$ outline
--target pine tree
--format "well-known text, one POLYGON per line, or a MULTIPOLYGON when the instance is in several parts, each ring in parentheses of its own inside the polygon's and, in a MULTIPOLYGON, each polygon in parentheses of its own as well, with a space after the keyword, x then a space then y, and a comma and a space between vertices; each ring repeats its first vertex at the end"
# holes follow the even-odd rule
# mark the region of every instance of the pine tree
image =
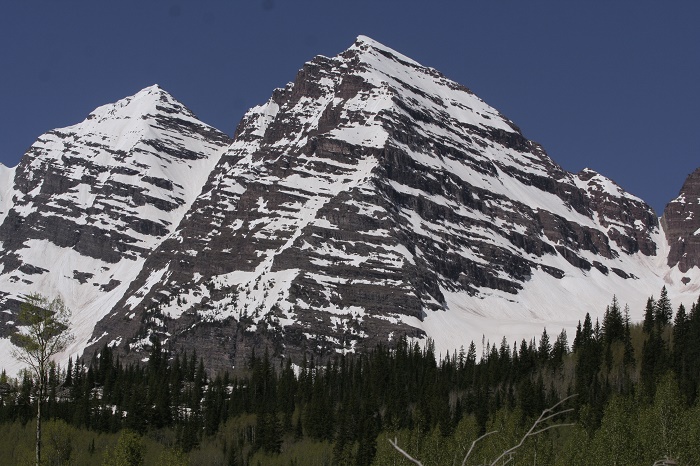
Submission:
POLYGON ((685 344, 688 331, 688 320, 684 305, 680 304, 674 320, 673 337, 673 343, 674 353, 681 357, 685 344))
POLYGON ((581 333, 581 339, 580 344, 585 344, 593 339, 593 328, 591 318, 589 313, 586 313, 581 333))
POLYGON ((579 354, 576 365, 575 381, 576 391, 579 395, 580 403, 592 403, 597 400, 599 383, 597 374, 600 368, 601 360, 601 356, 599 348, 599 341, 597 337, 600 333, 600 328, 597 320, 595 329, 592 327, 590 315, 587 313, 585 317, 581 335, 581 340, 579 354))
POLYGON ((685 339, 686 343, 683 349, 683 359, 686 365, 686 370, 680 381, 683 393, 686 398, 691 405, 696 402, 698 394, 700 390, 700 297, 698 302, 693 304, 687 319, 687 334, 685 339))
POLYGON ((582 329, 581 322, 579 319, 577 326, 575 336, 572 347, 572 351, 575 352, 580 348, 582 337, 582 329))
POLYGON ((626 304, 625 308, 624 319, 625 330, 624 328, 624 353, 623 362, 624 366, 629 367, 634 367, 635 363, 634 351, 631 338, 630 323, 629 308, 626 304))
POLYGON ((555 342, 552 348, 552 369, 556 370, 562 365, 564 357, 568 352, 568 338, 565 329, 562 329, 555 342))
POLYGON ((601 326, 600 325, 598 318, 596 318, 596 322, 593 331, 593 339, 594 339, 596 343, 600 343, 602 340, 603 335, 601 326))
POLYGON ((642 352, 641 369, 640 376, 643 393, 649 400, 653 398, 657 380, 669 368, 667 365, 667 349, 659 328, 655 328, 651 333, 648 340, 644 344, 642 352))
POLYGON ((538 357, 540 361, 545 362, 549 360, 550 355, 552 351, 552 347, 550 342, 549 337, 545 328, 542 333, 538 349, 538 357))
POLYGON ((653 296, 648 298, 645 310, 643 324, 643 333, 650 334, 654 326, 655 320, 656 305, 653 296))
POLYGON ((602 329, 604 334, 604 338, 607 344, 609 345, 616 341, 622 341, 624 337, 624 325, 622 313, 618 302, 616 296, 614 296, 611 304, 607 308, 604 316, 602 329))
POLYGON ((65 387, 70 387, 72 384, 72 380, 73 362, 72 357, 69 357, 68 365, 66 371, 66 373, 63 385, 65 387))
POLYGON ((672 315, 673 313, 671 304, 668 295, 667 291, 665 286, 663 286, 659 299, 656 303, 655 314, 655 320, 657 324, 663 327, 669 324, 672 320, 672 315))

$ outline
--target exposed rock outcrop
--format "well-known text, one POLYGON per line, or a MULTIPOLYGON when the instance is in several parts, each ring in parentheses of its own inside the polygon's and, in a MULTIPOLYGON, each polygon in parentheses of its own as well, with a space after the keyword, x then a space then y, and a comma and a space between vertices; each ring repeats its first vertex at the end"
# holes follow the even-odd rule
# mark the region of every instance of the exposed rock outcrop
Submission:
POLYGON ((700 168, 697 168, 685 181, 678 197, 669 203, 664 210, 663 219, 663 225, 670 248, 668 259, 668 265, 672 267, 677 265, 680 271, 684 273, 693 267, 700 267, 700 168))

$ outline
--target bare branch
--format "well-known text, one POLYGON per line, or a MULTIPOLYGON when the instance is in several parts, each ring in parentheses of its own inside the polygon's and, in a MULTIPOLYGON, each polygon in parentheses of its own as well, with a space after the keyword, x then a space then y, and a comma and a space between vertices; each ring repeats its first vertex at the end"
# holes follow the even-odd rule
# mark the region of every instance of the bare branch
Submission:
POLYGON ((486 433, 481 436, 472 442, 472 443, 466 455, 463 460, 462 465, 462 466, 466 466, 466 462, 470 455, 473 449, 477 442, 490 435, 499 432, 497 431, 492 431, 487 433, 486 433))
POLYGON ((422 463, 411 456, 406 452, 398 446, 397 440, 395 436, 394 442, 390 439, 388 439, 389 443, 399 452, 410 461, 417 465, 418 466, 423 466, 422 463))
POLYGON ((572 408, 560 411, 559 411, 552 414, 543 418, 542 415, 546 413, 544 412, 551 411, 551 409, 546 409, 542 414, 539 419, 538 419, 540 423, 544 422, 556 416, 557 416, 570 412, 575 411, 573 410, 575 409, 572 408))
MULTIPOLYGON (((539 428, 543 423, 553 418, 573 411, 573 409, 565 409, 556 411, 557 407, 577 395, 573 394, 563 399, 549 408, 545 408, 522 438, 518 444, 504 451, 494 460, 489 465, 494 466, 500 461, 502 461, 501 466, 504 466, 513 461, 515 451, 521 447, 528 438, 554 428, 572 426, 576 424, 572 423, 563 423, 553 424, 545 427, 539 428)), ((394 440, 388 439, 389 443, 400 453, 410 461, 419 466, 423 466, 421 462, 410 455, 398 446, 397 440, 395 436, 394 440)), ((484 434, 472 442, 470 447, 462 462, 462 466, 465 466, 467 461, 473 450, 477 442, 490 435, 499 431, 492 431, 484 434)))
POLYGON ((553 428, 565 427, 577 425, 574 423, 566 423, 564 424, 557 424, 549 426, 532 433, 530 436, 533 436, 553 428))
POLYGON ((559 411, 554 411, 558 406, 577 395, 573 394, 563 399, 551 407, 544 410, 522 438, 518 444, 503 452, 491 463, 491 466, 495 466, 500 460, 506 456, 510 457, 508 461, 505 464, 511 459, 514 452, 521 447, 528 438, 555 427, 562 427, 566 424, 556 424, 537 430, 542 423, 556 416, 572 411, 572 409, 568 409, 559 411))

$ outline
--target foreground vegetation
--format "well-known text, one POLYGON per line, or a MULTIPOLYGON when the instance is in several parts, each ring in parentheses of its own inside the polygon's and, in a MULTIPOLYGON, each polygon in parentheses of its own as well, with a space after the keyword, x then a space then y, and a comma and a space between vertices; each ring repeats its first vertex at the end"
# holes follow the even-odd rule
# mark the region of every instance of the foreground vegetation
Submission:
MULTIPOLYGON (((321 365, 313 361, 302 361, 299 367, 266 353, 252 356, 247 368, 231 374, 207 374, 203 361, 194 354, 167 354, 155 340, 147 364, 123 366, 107 346, 91 362, 71 361, 67 368, 51 367, 47 383, 48 398, 41 412, 45 420, 43 461, 47 464, 191 464, 251 465, 330 464, 390 465, 411 464, 388 443, 391 439, 424 464, 459 464, 474 440, 486 432, 498 431, 477 443, 468 463, 483 464, 517 443, 543 410, 571 394, 577 395, 564 403, 572 411, 550 422, 575 425, 550 429, 528 439, 516 453, 511 464, 649 464, 668 455, 682 464, 700 464, 700 405, 697 398, 700 379, 700 303, 687 311, 681 306, 674 312, 664 290, 658 301, 649 299, 643 324, 632 325, 615 299, 607 309, 603 322, 592 322, 589 316, 579 325, 571 346, 565 331, 550 339, 546 329, 537 341, 486 343, 484 352, 477 356, 475 344, 449 355, 436 355, 430 343, 425 349, 401 339, 393 349, 382 347, 363 355, 339 355, 321 365)), ((0 464, 32 464, 35 384, 28 373, 16 380, 0 379, 0 464)))

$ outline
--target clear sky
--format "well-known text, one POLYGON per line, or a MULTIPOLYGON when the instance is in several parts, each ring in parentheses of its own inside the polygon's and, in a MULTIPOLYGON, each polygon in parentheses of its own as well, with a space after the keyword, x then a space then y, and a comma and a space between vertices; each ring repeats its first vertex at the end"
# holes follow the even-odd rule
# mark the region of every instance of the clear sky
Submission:
POLYGON ((118 100, 156 82, 195 112, 202 120, 231 135, 247 108, 267 101, 274 89, 291 81, 302 64, 317 55, 333 56, 350 46, 358 34, 365 34, 462 83, 516 123, 528 138, 539 141, 555 161, 571 172, 589 167, 609 177, 661 213, 664 204, 676 196, 686 176, 700 165, 700 1, 626 1, 388 0, 257 0, 143 1, 26 0, 0 2, 0 162, 13 167, 37 137, 48 130, 81 122, 95 107, 118 100))

